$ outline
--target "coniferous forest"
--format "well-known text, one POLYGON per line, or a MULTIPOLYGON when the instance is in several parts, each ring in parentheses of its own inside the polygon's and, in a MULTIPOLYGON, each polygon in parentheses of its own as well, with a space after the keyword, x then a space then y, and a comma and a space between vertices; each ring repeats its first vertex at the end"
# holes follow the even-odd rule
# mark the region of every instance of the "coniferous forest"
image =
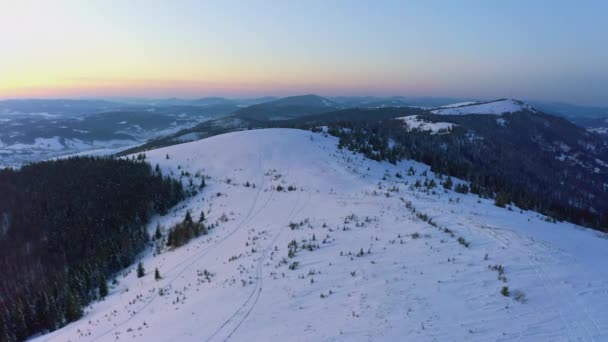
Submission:
POLYGON ((597 156, 606 159, 608 145, 603 138, 588 133, 563 119, 543 114, 517 113, 503 116, 508 122, 506 128, 496 121, 496 117, 481 115, 451 116, 425 115, 428 121, 445 121, 457 124, 449 133, 439 134, 417 131, 408 131, 395 119, 369 120, 316 120, 300 127, 316 130, 320 123, 328 126, 329 133, 340 138, 340 147, 362 153, 369 158, 394 163, 403 159, 413 159, 429 165, 434 172, 471 181, 470 191, 483 197, 496 198, 498 203, 512 203, 523 209, 538 211, 558 220, 565 220, 604 231, 608 231, 608 202, 606 198, 608 175, 596 172, 585 165, 593 163, 593 158, 597 156), (560 151, 554 146, 565 143, 578 150, 569 152, 578 156, 576 162, 570 163, 560 160, 560 151))
POLYGON ((146 224, 153 213, 165 214, 169 208, 185 197, 180 183, 162 175, 141 158, 134 160, 88 157, 77 157, 27 165, 18 170, 0 170, 0 341, 22 340, 41 331, 51 331, 81 317, 84 305, 107 294, 107 283, 115 273, 131 264, 148 243, 146 224))

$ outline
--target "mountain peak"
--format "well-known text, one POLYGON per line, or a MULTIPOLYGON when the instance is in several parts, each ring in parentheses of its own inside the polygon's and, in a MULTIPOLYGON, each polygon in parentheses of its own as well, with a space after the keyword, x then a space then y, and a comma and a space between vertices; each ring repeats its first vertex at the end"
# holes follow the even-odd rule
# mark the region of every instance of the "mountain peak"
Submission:
POLYGON ((522 111, 533 112, 537 111, 530 105, 522 101, 514 99, 498 99, 498 100, 483 102, 465 102, 442 106, 430 111, 434 114, 443 115, 456 115, 479 114, 501 115, 508 113, 513 113, 522 111))

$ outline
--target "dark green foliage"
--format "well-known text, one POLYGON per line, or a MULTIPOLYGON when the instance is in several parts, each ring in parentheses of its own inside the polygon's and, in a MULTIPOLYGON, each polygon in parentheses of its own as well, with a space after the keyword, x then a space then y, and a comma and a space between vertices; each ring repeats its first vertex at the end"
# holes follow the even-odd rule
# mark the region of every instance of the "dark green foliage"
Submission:
POLYGON ((154 239, 157 240, 161 239, 162 237, 161 229, 160 228, 160 224, 157 224, 156 231, 155 229, 154 239))
POLYGON ((200 235, 204 235, 208 234, 208 230, 202 221, 197 222, 193 222, 192 218, 189 211, 187 211, 184 220, 173 227, 169 232, 167 240, 167 246, 175 247, 179 247, 185 244, 190 240, 200 235))
MULTIPOLYGON (((361 113, 357 110, 348 110, 352 118, 336 119, 342 116, 344 111, 326 114, 293 126, 310 129, 322 125, 328 126, 328 132, 339 138, 339 146, 361 153, 371 159, 389 161, 411 159, 430 165, 432 171, 470 181, 470 187, 458 186, 456 190, 463 193, 470 192, 488 198, 498 197, 496 205, 504 206, 512 203, 521 208, 538 211, 556 219, 566 219, 575 223, 604 230, 608 228, 608 200, 607 191, 603 184, 608 184, 608 172, 594 172, 595 159, 608 160, 608 140, 598 135, 593 135, 561 118, 539 113, 522 112, 502 115, 508 124, 504 126, 496 125, 496 115, 470 115, 454 116, 422 114, 425 120, 457 123, 449 134, 431 134, 415 131, 407 131, 390 117, 391 109, 377 111, 378 116, 370 115, 366 121, 358 117, 361 113), (569 145, 569 155, 577 155, 577 163, 559 160, 561 150, 555 151, 555 146, 569 145), (390 139, 396 142, 392 148, 387 148, 390 139), (583 167, 582 162, 590 166, 583 167)), ((424 186, 430 189, 436 185, 433 180, 426 180, 424 186)), ((419 188, 423 185, 416 180, 414 186, 419 188)))
POLYGON ((81 303, 77 295, 71 293, 67 295, 66 305, 66 319, 69 321, 73 321, 78 320, 81 316, 82 318, 83 311, 82 313, 81 303))
POLYGON ((159 279, 163 279, 162 278, 158 269, 159 268, 155 268, 155 274, 154 276, 156 281, 161 280, 159 279))
POLYGON ((510 296, 510 294, 508 286, 503 286, 500 291, 503 296, 508 297, 510 296))
POLYGON ((463 184, 457 184, 454 189, 455 191, 459 193, 466 194, 469 192, 469 187, 467 185, 463 184))
POLYGON ((186 213, 186 215, 184 219, 184 223, 188 223, 189 224, 193 223, 193 222, 189 209, 186 213))
POLYGON ((443 183, 444 188, 447 189, 451 190, 453 186, 453 182, 451 178, 451 177, 448 176, 447 180, 443 183))
POLYGON ((99 297, 101 298, 105 298, 108 294, 108 289, 107 282, 105 278, 101 278, 99 286, 99 297))
POLYGON ((495 204, 496 206, 504 208, 508 203, 508 198, 506 194, 502 192, 499 192, 495 197, 495 204))
POLYGON ((145 276, 145 269, 142 262, 139 262, 137 266, 137 277, 140 278, 141 278, 145 276))
POLYGON ((469 247, 470 246, 470 242, 466 241, 467 240, 462 237, 460 237, 457 239, 459 243, 465 247, 469 247))
POLYGON ((9 336, 14 340, 22 340, 38 332, 54 330, 82 316, 82 306, 107 294, 106 279, 132 263, 136 256, 146 247, 148 239, 145 224, 154 212, 164 213, 184 197, 181 185, 153 170, 142 154, 137 161, 86 157, 70 158, 27 165, 18 170, 0 170, 0 237, 0 328, 0 339, 9 336))

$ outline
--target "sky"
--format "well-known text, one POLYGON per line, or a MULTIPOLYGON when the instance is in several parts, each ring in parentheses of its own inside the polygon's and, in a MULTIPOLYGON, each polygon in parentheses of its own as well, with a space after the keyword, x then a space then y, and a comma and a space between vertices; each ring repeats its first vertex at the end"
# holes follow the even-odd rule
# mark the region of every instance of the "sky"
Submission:
POLYGON ((608 1, 515 0, 505 1, 369 0, 234 1, 76 0, 0 0, 0 98, 105 97, 185 97, 221 96, 232 97, 276 96, 315 93, 322 95, 375 95, 432 96, 487 99, 504 97, 608 106, 608 1))

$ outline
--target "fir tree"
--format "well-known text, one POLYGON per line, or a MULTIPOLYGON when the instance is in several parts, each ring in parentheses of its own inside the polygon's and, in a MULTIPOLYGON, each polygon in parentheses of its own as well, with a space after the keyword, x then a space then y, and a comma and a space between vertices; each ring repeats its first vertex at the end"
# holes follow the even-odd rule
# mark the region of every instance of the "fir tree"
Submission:
POLYGON ((500 192, 496 195, 495 200, 495 204, 496 206, 504 208, 505 207, 507 203, 507 199, 505 194, 502 192, 500 192))
POLYGON ((154 276, 156 281, 161 280, 159 279, 163 279, 162 278, 158 269, 159 268, 155 268, 155 276, 154 276))
POLYGON ((140 278, 144 276, 145 276, 145 270, 142 262, 139 262, 137 268, 137 277, 140 278))
POLYGON ((188 224, 193 222, 189 209, 186 213, 186 215, 183 221, 184 223, 188 223, 188 224))
POLYGON ((101 299, 105 298, 108 294, 108 289, 107 282, 105 278, 103 278, 100 280, 99 291, 99 295, 101 299))
POLYGON ((66 304, 66 318, 68 322, 74 321, 79 319, 82 315, 83 313, 81 308, 81 304, 79 299, 78 296, 70 292, 67 299, 66 304))
POLYGON ((154 237, 155 240, 158 240, 162 238, 162 234, 160 228, 160 224, 157 224, 154 237))
POLYGON ((447 179, 443 184, 444 188, 447 189, 452 189, 453 183, 453 182, 450 176, 449 175, 447 179))

